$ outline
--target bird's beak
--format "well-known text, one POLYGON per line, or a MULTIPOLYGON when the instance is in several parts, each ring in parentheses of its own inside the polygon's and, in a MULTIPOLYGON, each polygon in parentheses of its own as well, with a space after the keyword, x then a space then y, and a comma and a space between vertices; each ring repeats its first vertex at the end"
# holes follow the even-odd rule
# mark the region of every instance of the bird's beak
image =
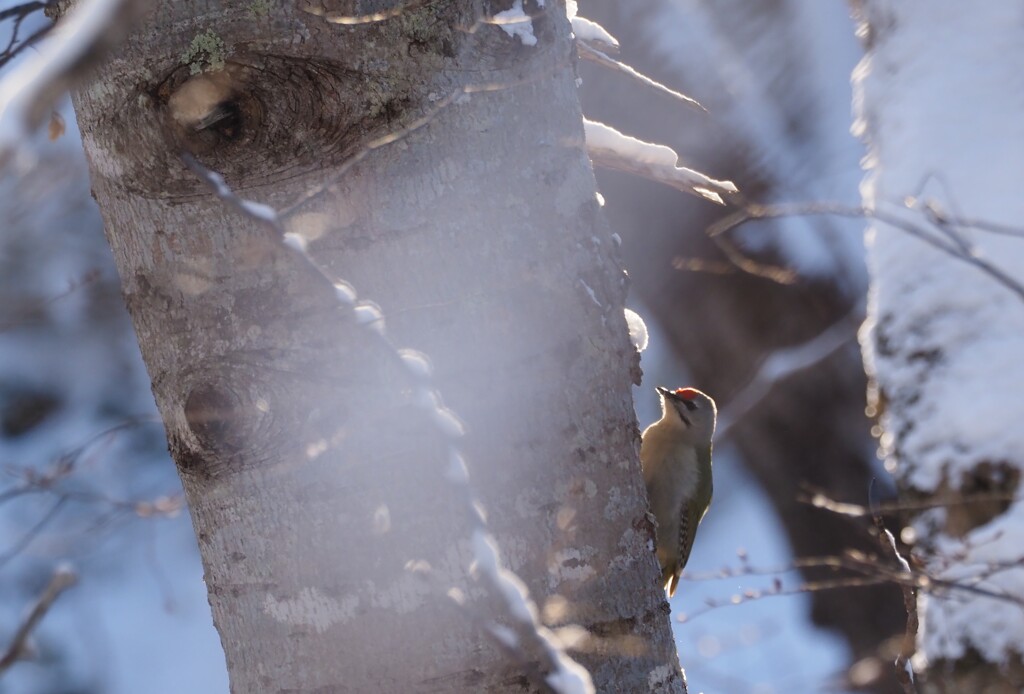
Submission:
POLYGON ((664 397, 671 397, 675 394, 672 391, 665 387, 661 386, 656 386, 656 391, 664 397))

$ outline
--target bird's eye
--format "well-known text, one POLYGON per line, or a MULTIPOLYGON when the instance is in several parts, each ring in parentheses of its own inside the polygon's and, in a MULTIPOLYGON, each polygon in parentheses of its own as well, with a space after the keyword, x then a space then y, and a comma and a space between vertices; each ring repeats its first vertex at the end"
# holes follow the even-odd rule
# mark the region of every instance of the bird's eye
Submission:
POLYGON ((694 411, 698 409, 696 402, 689 400, 680 400, 686 406, 689 411, 694 411))

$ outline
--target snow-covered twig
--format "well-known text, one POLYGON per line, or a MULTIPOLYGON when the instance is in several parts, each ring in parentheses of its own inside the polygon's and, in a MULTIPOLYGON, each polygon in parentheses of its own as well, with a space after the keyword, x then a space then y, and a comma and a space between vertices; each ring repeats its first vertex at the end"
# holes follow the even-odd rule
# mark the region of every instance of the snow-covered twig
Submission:
POLYGON ((0 676, 24 655, 29 637, 60 595, 77 582, 77 575, 67 567, 60 567, 54 573, 49 583, 28 614, 16 631, 7 649, 0 657, 0 676))
POLYGON ((667 185, 681 191, 724 205, 726 198, 731 198, 738 193, 737 187, 730 181, 713 179, 693 169, 677 166, 678 154, 668 146, 646 142, 626 135, 603 123, 584 119, 584 124, 588 154, 595 165, 636 175, 667 185))
POLYGON ((620 47, 619 41, 604 27, 598 23, 577 14, 573 3, 567 2, 566 7, 574 36, 578 42, 585 44, 590 48, 606 53, 617 53, 620 47))

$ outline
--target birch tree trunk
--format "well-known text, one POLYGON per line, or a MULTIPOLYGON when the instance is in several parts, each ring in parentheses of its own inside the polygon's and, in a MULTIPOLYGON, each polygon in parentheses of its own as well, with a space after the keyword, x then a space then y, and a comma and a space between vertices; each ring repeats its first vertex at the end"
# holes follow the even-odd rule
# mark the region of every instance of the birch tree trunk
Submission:
POLYGON ((1024 49, 1020 41, 1024 6, 1011 0, 978 4, 868 0, 860 4, 867 55, 856 73, 860 127, 870 147, 870 171, 864 188, 866 204, 915 226, 919 235, 877 222, 868 235, 872 284, 868 329, 862 339, 867 364, 876 386, 876 406, 884 412, 883 449, 906 498, 937 506, 914 516, 912 527, 917 540, 916 556, 932 579, 931 590, 918 601, 921 623, 917 669, 928 679, 921 692, 1009 693, 1024 688, 1024 571, 1021 567, 1021 534, 1024 506, 1018 499, 1024 447, 1020 400, 1020 356, 1024 351, 1024 251, 1019 233, 1024 206, 1020 193, 1020 163, 1024 155, 1024 100, 1020 86, 1024 49))
POLYGON ((471 0, 425 3, 335 0, 312 3, 221 3, 159 1, 75 102, 97 198, 199 540, 214 619, 222 639, 234 692, 415 692, 530 691, 524 668, 507 660, 443 593, 450 585, 462 589, 477 620, 506 620, 486 591, 467 579, 470 522, 461 494, 446 481, 450 444, 417 401, 415 385, 375 333, 383 324, 360 325, 340 302, 330 281, 268 229, 225 205, 180 160, 188 151, 244 198, 273 206, 327 276, 345 280, 382 309, 391 342, 431 355, 435 384, 468 431, 461 446, 504 562, 524 579, 549 625, 579 623, 592 634, 582 659, 602 692, 685 691, 659 583, 637 459, 638 435, 628 388, 640 375, 622 315, 626 284, 609 230, 599 214, 574 81, 574 55, 562 4, 532 5, 533 21, 497 26, 479 20, 507 7, 471 0), (404 569, 411 559, 430 563, 431 582, 404 569), (354 25, 330 21, 358 15, 368 20, 354 25))

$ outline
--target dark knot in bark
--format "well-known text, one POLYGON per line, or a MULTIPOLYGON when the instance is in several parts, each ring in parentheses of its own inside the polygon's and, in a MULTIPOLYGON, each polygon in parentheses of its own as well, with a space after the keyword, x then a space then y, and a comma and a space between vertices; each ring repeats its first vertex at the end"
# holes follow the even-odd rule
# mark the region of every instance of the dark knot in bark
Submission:
POLYGON ((184 407, 185 417, 189 427, 202 446, 215 453, 233 453, 242 449, 247 438, 246 414, 242 400, 235 391, 223 385, 208 383, 201 383, 192 389, 186 399, 184 407))

